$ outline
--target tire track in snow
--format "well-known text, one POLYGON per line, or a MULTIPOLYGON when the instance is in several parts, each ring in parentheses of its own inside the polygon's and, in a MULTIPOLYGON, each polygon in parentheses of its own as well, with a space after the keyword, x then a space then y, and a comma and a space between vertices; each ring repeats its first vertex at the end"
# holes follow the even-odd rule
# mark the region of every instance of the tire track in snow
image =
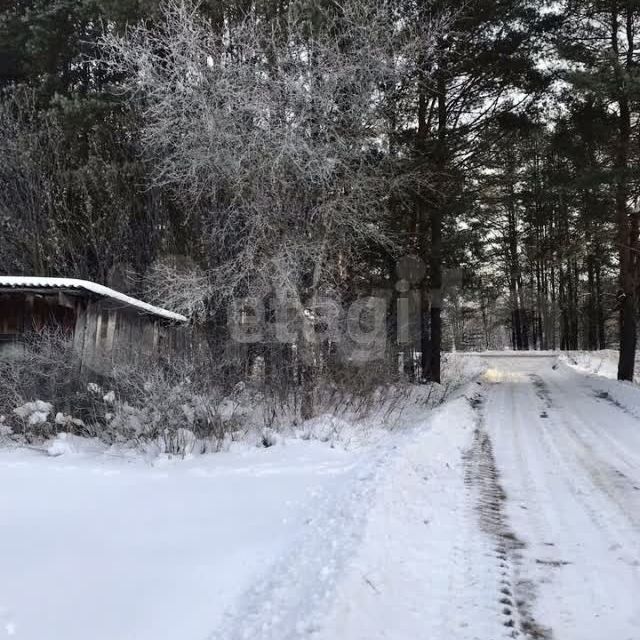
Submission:
MULTIPOLYGON (((558 410, 554 415, 554 420, 559 420, 564 428, 556 431, 555 435, 564 438, 567 444, 567 452, 572 452, 575 458, 586 472, 595 488, 606 495, 610 502, 617 506, 621 514, 637 533, 640 540, 640 482, 621 471, 620 466, 626 467, 628 473, 637 473, 639 467, 628 459, 630 452, 626 452, 618 441, 609 435, 605 423, 598 429, 593 423, 593 418, 580 402, 574 402, 571 412, 558 410), (601 445, 596 449, 595 443, 601 445)), ((552 398, 551 389, 545 384, 546 393, 552 398)), ((561 393, 563 388, 554 385, 556 394, 561 393)), ((584 401, 587 407, 591 399, 585 396, 584 401)))
MULTIPOLYGON (((573 420, 569 426, 575 434, 589 449, 596 458, 606 450, 608 457, 615 457, 615 463, 626 467, 633 478, 634 483, 640 491, 640 454, 634 453, 634 449, 640 446, 640 438, 637 432, 639 416, 610 396, 608 392, 600 390, 588 385, 575 385, 570 414, 576 414, 577 421, 573 420), (612 418, 610 408, 622 412, 618 420, 612 418), (601 446, 604 439, 610 446, 610 451, 601 446), (598 446, 599 453, 594 452, 593 444, 598 446), (622 434, 627 438, 627 442, 621 439, 622 434), (575 389, 580 390, 581 394, 575 394, 575 389), (603 406, 607 408, 603 416, 603 406), (575 428, 579 424, 579 433, 575 428)), ((566 401, 567 389, 552 377, 545 392, 554 397, 556 406, 561 409, 566 401), (558 397, 562 398, 562 403, 557 402, 558 397)), ((609 462, 602 460, 606 464, 611 465, 620 477, 626 477, 620 470, 609 462)))
POLYGON ((492 538, 481 533, 475 508, 476 490, 465 483, 465 462, 462 455, 471 447, 477 417, 467 399, 461 395, 434 412, 410 441, 401 446, 380 482, 373 507, 370 511, 363 542, 346 573, 325 628, 320 636, 322 640, 468 640, 496 640, 509 638, 513 629, 503 625, 499 592, 501 575, 492 538))
MULTIPOLYGON (((578 526, 577 522, 567 521, 568 526, 578 531, 585 528, 602 541, 603 548, 614 549, 623 549, 629 546, 620 542, 626 537, 626 532, 621 530, 619 523, 606 517, 609 512, 608 505, 612 504, 622 511, 623 517, 631 516, 621 505, 602 479, 605 473, 599 465, 595 454, 592 449, 591 463, 583 441, 576 430, 569 415, 554 402, 548 386, 539 376, 533 376, 536 380, 536 387, 542 388, 542 394, 537 394, 539 398, 545 400, 545 405, 549 410, 548 418, 539 422, 539 438, 547 453, 546 460, 555 469, 560 471, 558 478, 572 497, 575 504, 580 506, 590 525, 578 526)), ((625 562, 633 562, 629 557, 625 562)), ((612 474, 613 467, 609 467, 612 474)))
POLYGON ((504 508, 507 496, 501 483, 491 439, 485 428, 483 410, 484 398, 479 394, 470 399, 471 406, 478 412, 478 422, 474 433, 472 446, 464 455, 466 467, 465 482, 474 489, 475 499, 481 530, 495 541, 495 556, 500 568, 499 599, 504 626, 511 630, 510 637, 550 640, 552 636, 551 630, 541 625, 535 618, 533 611, 533 604, 535 600, 535 584, 524 575, 521 551, 527 546, 510 527, 504 508))
POLYGON ((510 496, 514 493, 518 499, 515 504, 509 501, 509 513, 515 529, 528 543, 522 552, 527 574, 535 577, 538 586, 535 611, 561 640, 600 640, 605 637, 639 640, 640 608, 637 601, 640 573, 637 563, 640 537, 630 521, 638 514, 635 497, 617 476, 614 468, 621 464, 620 449, 600 433, 605 430, 621 444, 628 440, 627 462, 634 460, 640 451, 627 430, 635 425, 612 407, 608 412, 593 399, 581 376, 520 358, 510 361, 504 361, 491 375, 501 383, 490 386, 486 412, 489 431, 497 447, 496 456, 503 471, 503 485, 510 496), (627 497, 627 508, 621 510, 615 499, 598 484, 598 473, 614 491, 627 497), (519 501, 526 505, 526 511, 517 509, 519 501), (592 473, 594 460, 598 470, 595 479, 592 473), (591 447, 590 452, 581 441, 585 440, 591 447))

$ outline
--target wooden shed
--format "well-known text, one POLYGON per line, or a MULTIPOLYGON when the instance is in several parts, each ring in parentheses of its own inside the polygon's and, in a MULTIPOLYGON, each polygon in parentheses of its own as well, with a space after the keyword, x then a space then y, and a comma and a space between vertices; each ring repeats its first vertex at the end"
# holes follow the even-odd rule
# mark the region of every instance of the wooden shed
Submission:
POLYGON ((149 358, 167 358, 187 348, 189 341, 189 325, 184 316, 144 302, 93 282, 62 278, 40 278, 9 276, 0 276, 0 357, 9 345, 19 344, 23 336, 30 333, 37 335, 47 329, 61 331, 73 341, 74 349, 79 356, 82 367, 97 372, 102 372, 116 362, 134 361, 143 356, 149 358))

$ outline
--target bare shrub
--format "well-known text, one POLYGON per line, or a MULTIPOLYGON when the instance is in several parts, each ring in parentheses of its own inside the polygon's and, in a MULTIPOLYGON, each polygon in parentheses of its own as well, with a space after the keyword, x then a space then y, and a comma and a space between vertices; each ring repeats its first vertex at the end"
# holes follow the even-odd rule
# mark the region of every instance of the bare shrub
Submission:
MULTIPOLYGON (((62 432, 99 438, 107 444, 138 448, 153 446, 158 452, 181 455, 219 451, 231 440, 243 438, 251 431, 263 446, 275 445, 278 432, 305 422, 301 394, 306 392, 296 379, 301 373, 297 367, 281 378, 276 370, 266 375, 262 356, 254 357, 254 366, 243 373, 229 366, 229 360, 214 361, 200 357, 177 358, 170 361, 140 360, 134 363, 115 365, 102 379, 88 380, 80 375, 80 364, 69 339, 59 332, 46 330, 28 336, 0 361, 0 421, 4 435, 10 429, 14 437, 27 442, 41 441, 62 432)), ((380 360, 363 366, 343 362, 321 363, 312 390, 318 413, 344 417, 347 421, 371 418, 385 426, 393 426, 408 405, 418 403, 435 404, 447 393, 444 386, 420 387, 419 395, 414 386, 400 379, 390 385, 389 362, 380 360)))
POLYGON ((43 419, 37 419, 33 417, 35 413, 43 413, 35 408, 32 413, 28 406, 38 402, 56 402, 56 406, 61 410, 67 410, 73 405, 77 390, 75 383, 79 369, 79 363, 74 351, 70 338, 62 332, 51 328, 45 328, 25 335, 21 342, 6 347, 0 362, 0 415, 6 416, 4 421, 16 433, 29 439, 51 435, 57 432, 60 426, 55 421, 56 413, 52 411, 43 419), (26 407, 24 411, 16 411, 22 407, 26 407))
POLYGON ((0 413, 3 432, 10 432, 14 438, 28 442, 40 441, 61 432, 69 432, 75 435, 97 437, 109 444, 126 443, 136 446, 155 442, 163 452, 184 455, 192 452, 218 451, 227 438, 244 428, 240 414, 241 403, 246 396, 244 386, 227 384, 214 384, 217 372, 209 365, 206 372, 200 369, 193 360, 183 359, 162 363, 148 360, 130 364, 117 365, 99 380, 88 380, 81 375, 79 361, 70 339, 60 332, 48 329, 27 335, 23 341, 4 351, 0 363, 0 413))
POLYGON ((335 364, 324 372, 317 391, 318 403, 324 410, 337 414, 349 413, 361 417, 368 415, 376 403, 380 403, 381 397, 389 386, 389 366, 388 362, 380 360, 371 362, 365 366, 349 363, 335 364))
POLYGON ((121 365, 114 368, 110 377, 111 390, 103 396, 112 406, 112 410, 108 413, 103 437, 111 442, 156 442, 164 453, 181 455, 218 451, 233 434, 244 427, 240 410, 244 387, 238 385, 230 391, 225 390, 223 385, 217 385, 210 382, 216 378, 211 370, 205 376, 191 359, 181 359, 165 364, 150 362, 133 365, 121 365))

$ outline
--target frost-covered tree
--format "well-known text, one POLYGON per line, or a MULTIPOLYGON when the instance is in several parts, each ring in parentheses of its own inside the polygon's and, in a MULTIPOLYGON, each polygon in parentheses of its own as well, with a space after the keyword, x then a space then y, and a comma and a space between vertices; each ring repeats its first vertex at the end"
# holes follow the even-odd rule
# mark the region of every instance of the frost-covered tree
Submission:
POLYGON ((123 37, 107 37, 105 44, 111 52, 111 63, 127 73, 121 87, 136 96, 144 118, 143 141, 153 168, 155 184, 174 187, 201 217, 207 246, 207 268, 215 294, 238 294, 272 285, 297 291, 316 288, 352 252, 372 242, 388 242, 383 219, 389 194, 401 190, 403 177, 385 156, 387 90, 393 90, 410 73, 420 47, 429 54, 432 26, 409 29, 390 3, 377 0, 360 0, 340 6, 334 3, 301 2, 291 5, 287 15, 271 22, 251 11, 241 22, 221 31, 201 16, 190 2, 170 2, 165 6, 163 23, 156 29, 142 24, 123 37))
MULTIPOLYGON (((389 101, 415 73, 416 67, 431 55, 437 24, 408 15, 406 7, 384 0, 357 0, 347 3, 299 1, 271 20, 253 9, 232 24, 216 25, 202 16, 191 2, 174 0, 165 4, 162 21, 157 26, 139 25, 122 37, 115 34, 104 39, 111 65, 124 73, 120 89, 134 96, 143 118, 142 140, 157 186, 172 189, 191 211, 202 234, 205 287, 200 274, 197 287, 183 287, 184 280, 159 270, 162 297, 189 311, 197 307, 192 296, 201 295, 209 315, 233 297, 274 293, 294 301, 298 306, 304 334, 305 302, 332 287, 358 252, 393 242, 385 224, 391 198, 403 198, 414 176, 401 170, 400 159, 389 155, 389 101)), ((308 354, 306 364, 317 360, 308 354)))

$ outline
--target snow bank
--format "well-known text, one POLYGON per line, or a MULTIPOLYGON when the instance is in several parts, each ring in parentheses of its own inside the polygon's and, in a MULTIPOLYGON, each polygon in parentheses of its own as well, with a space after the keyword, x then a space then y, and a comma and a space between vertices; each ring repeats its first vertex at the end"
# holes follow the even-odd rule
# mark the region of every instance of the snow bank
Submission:
POLYGON ((396 450, 384 476, 380 479, 373 506, 368 518, 363 541, 338 589, 333 607, 326 617, 328 623, 316 637, 320 640, 414 640, 418 638, 454 638, 459 639, 505 637, 501 623, 483 612, 493 608, 491 585, 499 579, 490 561, 491 543, 478 531, 475 511, 469 507, 463 454, 470 444, 475 425, 475 418, 467 398, 461 397, 448 403, 437 411, 430 423, 423 423, 416 436, 396 450))
POLYGON ((303 637, 320 640, 413 640, 418 637, 472 637, 458 625, 463 623, 479 637, 499 637, 499 631, 480 615, 490 595, 487 585, 498 578, 487 564, 471 562, 488 555, 490 542, 478 535, 475 512, 469 506, 462 453, 469 446, 475 418, 462 386, 487 366, 481 359, 452 357, 448 364, 449 378, 441 385, 406 386, 398 396, 391 394, 366 420, 354 421, 348 416, 322 415, 283 436, 265 432, 251 444, 247 439, 214 456, 168 457, 157 447, 147 455, 62 433, 40 450, 0 450, 0 482, 13 489, 0 495, 4 544, 0 546, 0 626, 25 639, 60 638, 79 640, 206 638, 210 640, 293 640, 303 637), (447 402, 433 412, 433 401, 439 391, 449 390, 447 402))
POLYGON ((640 419, 640 386, 636 383, 617 380, 617 352, 604 352, 601 356, 599 352, 574 352, 560 359, 560 365, 567 375, 573 375, 576 386, 586 391, 601 404, 614 406, 625 413, 634 417, 640 419))
POLYGON ((636 383, 617 381, 618 352, 614 350, 590 351, 575 351, 564 353, 559 358, 561 365, 582 375, 575 382, 580 386, 589 389, 590 393, 602 403, 614 405, 631 415, 640 418, 640 390, 638 383, 640 372, 640 363, 636 362, 636 383))
POLYGON ((559 355, 560 361, 577 370, 584 373, 597 375, 613 379, 617 379, 618 352, 614 350, 603 350, 599 351, 576 351, 564 352, 559 355))

